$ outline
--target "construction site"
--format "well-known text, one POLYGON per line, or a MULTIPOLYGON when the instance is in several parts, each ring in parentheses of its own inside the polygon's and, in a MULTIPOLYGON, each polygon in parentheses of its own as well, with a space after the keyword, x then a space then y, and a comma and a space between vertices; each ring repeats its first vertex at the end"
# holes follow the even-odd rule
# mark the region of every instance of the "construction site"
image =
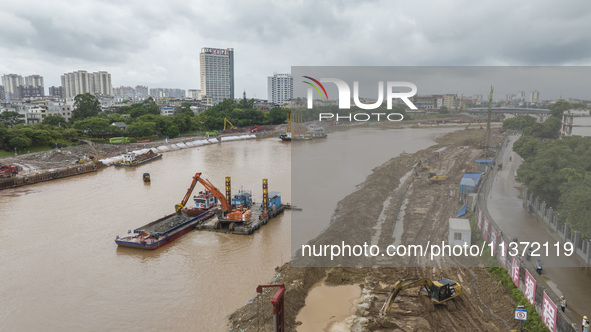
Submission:
MULTIPOLYGON (((369 268, 366 261, 356 261, 355 257, 337 259, 330 265, 328 257, 299 257, 277 268, 272 283, 285 285, 282 311, 285 331, 305 330, 298 315, 303 307, 312 306, 321 314, 325 311, 323 326, 315 326, 316 330, 339 331, 498 331, 516 328, 519 324, 514 319, 515 304, 507 290, 492 278, 482 262, 476 260, 459 262, 449 257, 433 261, 420 257, 408 258, 393 262, 377 256, 369 268), (359 294, 350 299, 348 311, 340 318, 328 309, 338 304, 328 296, 309 304, 307 298, 311 290, 324 286, 343 287, 350 286, 359 287, 359 294), (434 290, 444 289, 449 293, 439 299, 434 290), (329 267, 309 267, 305 266, 333 266, 329 267)), ((493 149, 503 140, 501 129, 492 129, 489 139, 486 130, 476 129, 459 130, 437 138, 436 145, 413 154, 403 154, 374 169, 372 174, 353 192, 339 202, 329 227, 309 244, 340 243, 344 238, 350 243, 378 243, 381 247, 391 243, 416 244, 440 243, 448 239, 449 219, 457 215, 463 204, 460 200, 458 186, 464 174, 475 171, 475 160, 486 156, 483 144, 488 138, 493 149), (398 218, 403 224, 403 231, 398 234, 394 230, 398 218)), ((272 299, 277 289, 264 289, 248 304, 229 316, 229 329, 233 331, 275 331, 273 312, 277 315, 278 308, 273 309, 272 299)), ((368 260, 366 256, 357 259, 368 260)))

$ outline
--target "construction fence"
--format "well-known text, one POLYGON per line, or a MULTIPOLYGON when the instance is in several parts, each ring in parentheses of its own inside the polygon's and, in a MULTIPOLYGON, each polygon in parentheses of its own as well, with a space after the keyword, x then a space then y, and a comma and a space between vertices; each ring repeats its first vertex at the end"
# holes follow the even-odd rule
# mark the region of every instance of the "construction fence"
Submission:
MULTIPOLYGON (((580 329, 561 311, 559 305, 560 299, 537 272, 534 263, 525 260, 521 257, 512 257, 502 253, 497 250, 494 255, 499 259, 500 265, 504 267, 512 278, 515 284, 523 293, 528 300, 535 308, 545 324, 549 327, 550 331, 567 332, 574 332, 580 329)), ((505 242, 505 252, 508 244, 513 240, 504 235, 502 230, 488 212, 486 198, 491 188, 498 169, 492 166, 484 175, 478 191, 478 197, 473 208, 477 218, 478 229, 485 241, 494 243, 498 247, 500 243, 505 242)), ((507 138, 501 145, 495 156, 495 164, 500 163, 505 149, 508 143, 507 138)), ((568 229, 562 226, 565 237, 570 239, 571 235, 568 229)), ((546 218, 553 221, 556 226, 555 217, 548 218, 548 212, 545 212, 546 218)), ((536 209, 542 209, 543 204, 536 202, 536 209)), ((589 245, 587 240, 582 242, 587 242, 585 254, 589 252, 589 245)))
POLYGON ((554 212, 552 207, 548 207, 545 202, 540 200, 537 196, 524 185, 524 190, 525 204, 530 211, 536 213, 550 228, 566 242, 572 243, 576 253, 581 260, 588 266, 591 266, 591 239, 585 239, 581 238, 581 233, 572 229, 568 223, 558 221, 558 217, 554 212))

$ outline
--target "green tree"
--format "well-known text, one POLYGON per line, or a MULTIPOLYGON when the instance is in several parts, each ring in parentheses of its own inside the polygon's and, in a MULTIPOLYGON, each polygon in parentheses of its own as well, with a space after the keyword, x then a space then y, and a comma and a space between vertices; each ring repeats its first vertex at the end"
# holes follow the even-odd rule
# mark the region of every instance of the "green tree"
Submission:
POLYGON ((69 128, 65 130, 64 130, 62 134, 63 138, 67 139, 71 139, 79 137, 78 136, 78 130, 74 128, 69 128))
POLYGON ((8 141, 8 130, 5 126, 4 124, 0 123, 0 146, 1 148, 2 144, 8 141))
POLYGON ((284 123, 287 119, 287 117, 288 111, 285 110, 279 107, 274 107, 268 112, 269 122, 272 124, 280 124, 284 123))
POLYGON ((32 137, 32 145, 35 146, 42 146, 47 145, 52 142, 52 137, 50 132, 46 130, 34 130, 31 139, 32 137))
POLYGON ((88 93, 77 95, 74 99, 74 109, 72 113, 71 121, 73 122, 91 117, 97 117, 101 111, 100 103, 96 96, 88 93))
POLYGON ((107 115, 107 119, 111 122, 109 123, 120 122, 125 122, 125 117, 120 114, 115 113, 107 115))
POLYGON ((447 106, 441 106, 440 111, 440 113, 445 114, 449 113, 449 110, 447 106))
POLYGON ((177 127, 180 132, 180 133, 184 133, 188 132, 192 130, 192 122, 191 120, 193 116, 192 116, 187 113, 183 113, 172 116, 172 123, 177 126, 177 127))
POLYGON ((243 109, 252 109, 254 106, 254 99, 247 99, 245 93, 240 101, 240 107, 243 109))
POLYGON ((580 177, 576 177, 565 186, 565 190, 560 197, 560 209, 559 209, 561 216, 566 216, 565 220, 573 229, 581 231, 582 238, 591 238, 591 176, 587 176, 583 181, 580 177))
POLYGON ((60 127, 66 127, 67 123, 67 121, 62 116, 56 115, 50 115, 46 117, 45 117, 42 122, 44 124, 60 127))
POLYGON ((161 114, 160 107, 157 105, 152 97, 149 97, 142 102, 142 106, 144 107, 147 112, 147 114, 159 115, 161 114))
POLYGON ((74 123, 73 127, 82 131, 88 135, 92 137, 102 137, 122 135, 122 131, 119 127, 111 125, 108 119, 104 118, 90 117, 83 120, 77 121, 74 123))
POLYGON ((22 136, 17 136, 15 137, 14 137, 9 140, 9 144, 12 148, 23 149, 28 147, 31 146, 32 141, 30 138, 22 136))
POLYGON ((507 119, 503 121, 503 129, 510 130, 522 130, 526 128, 531 127, 536 123, 536 119, 531 116, 527 115, 525 116, 521 116, 510 118, 507 119))
POLYGON ((173 125, 170 125, 166 128, 165 135, 170 138, 173 138, 179 136, 179 129, 176 125, 172 124, 173 125))
POLYGON ((524 135, 534 136, 539 138, 552 139, 558 138, 560 135, 561 120, 559 118, 551 116, 543 123, 534 123, 534 125, 530 127, 525 128, 523 131, 524 135))
POLYGON ((189 116, 193 116, 195 115, 191 108, 191 105, 187 102, 182 102, 179 106, 175 107, 175 113, 176 115, 185 114, 189 116))
POLYGON ((159 115, 150 114, 146 114, 137 118, 136 121, 143 122, 152 122, 156 125, 154 134, 159 135, 164 135, 167 125, 168 121, 172 121, 170 119, 166 119, 166 117, 159 115))
POLYGON ((25 122, 19 118, 19 113, 15 111, 5 111, 1 113, 0 114, 0 122, 9 127, 11 127, 17 124, 25 122))
POLYGON ((136 121, 128 126, 125 131, 128 136, 135 137, 142 137, 154 135, 156 131, 156 123, 150 122, 136 121))
POLYGON ((573 108, 573 106, 567 101, 563 99, 560 99, 555 102, 549 105, 548 108, 550 110, 550 114, 555 117, 562 119, 562 114, 563 116, 564 111, 566 111, 573 108))

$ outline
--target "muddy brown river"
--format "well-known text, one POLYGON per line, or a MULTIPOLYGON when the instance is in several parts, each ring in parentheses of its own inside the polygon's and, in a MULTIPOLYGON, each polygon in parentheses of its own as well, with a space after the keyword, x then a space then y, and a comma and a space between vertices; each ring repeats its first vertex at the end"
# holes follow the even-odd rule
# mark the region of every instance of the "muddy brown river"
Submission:
POLYGON ((325 228, 338 201, 356 188, 375 167, 403 152, 413 153, 435 143, 431 140, 441 134, 456 129, 402 129, 374 130, 370 128, 333 133, 325 140, 314 142, 297 142, 300 153, 329 146, 327 157, 319 160, 297 160, 295 165, 300 168, 301 162, 318 170, 310 178, 293 180, 309 183, 315 194, 291 202, 291 144, 272 139, 229 142, 165 153, 162 159, 133 169, 109 167, 96 173, 0 191, 0 331, 88 331, 107 330, 226 331, 227 316, 256 295, 255 286, 271 282, 275 274, 274 269, 290 259, 291 213, 299 213, 314 219, 303 236, 312 237, 325 228), (269 191, 281 191, 283 200, 304 207, 303 211, 288 211, 250 236, 231 235, 202 231, 194 231, 155 251, 118 248, 114 241, 117 235, 174 212, 174 205, 181 201, 196 171, 223 190, 225 176, 231 176, 233 192, 243 189, 252 190, 255 201, 261 202, 263 178, 269 178, 269 191), (322 186, 330 169, 339 180, 339 186, 322 186), (352 163, 346 169, 339 161, 359 159, 360 154, 351 151, 362 151, 363 163, 352 163), (151 173, 152 184, 143 184, 143 172, 151 173))

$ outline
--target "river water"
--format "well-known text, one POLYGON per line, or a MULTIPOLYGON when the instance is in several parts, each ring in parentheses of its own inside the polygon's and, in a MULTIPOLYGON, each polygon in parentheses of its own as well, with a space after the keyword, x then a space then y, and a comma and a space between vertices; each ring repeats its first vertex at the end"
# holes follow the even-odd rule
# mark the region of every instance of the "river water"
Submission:
MULTIPOLYGON (((115 236, 173 212, 175 204, 181 201, 195 173, 200 172, 223 191, 225 176, 231 176, 233 192, 243 189, 252 190, 255 201, 260 202, 262 194, 262 178, 269 178, 269 191, 281 191, 283 202, 291 202, 291 144, 274 139, 228 142, 165 153, 162 159, 134 169, 109 167, 98 172, 24 187, 0 191, 0 331, 85 331, 108 330, 226 331, 227 315, 254 298, 256 285, 269 283, 275 274, 274 269, 290 259, 291 212, 287 211, 251 236, 230 235, 203 231, 194 231, 155 251, 146 251, 116 247, 115 236), (141 177, 145 171, 151 174, 152 184, 144 184, 141 177)), ((338 188, 319 188, 326 199, 321 208, 304 200, 292 203, 304 207, 303 213, 320 215, 323 221, 314 227, 309 236, 313 236, 327 224, 333 207, 370 173, 372 168, 405 151, 411 153, 433 144, 432 138, 454 129, 392 129, 375 131, 382 137, 387 136, 390 142, 405 142, 387 150, 376 146, 364 149, 364 164, 353 170, 355 175, 346 178, 338 188)), ((297 149, 318 149, 324 144, 340 141, 363 145, 368 136, 368 129, 332 133, 327 140, 310 144, 298 143, 297 149)), ((336 144, 332 156, 309 165, 319 170, 316 178, 304 179, 316 187, 324 181, 327 169, 338 169, 338 158, 354 158, 336 144)))

